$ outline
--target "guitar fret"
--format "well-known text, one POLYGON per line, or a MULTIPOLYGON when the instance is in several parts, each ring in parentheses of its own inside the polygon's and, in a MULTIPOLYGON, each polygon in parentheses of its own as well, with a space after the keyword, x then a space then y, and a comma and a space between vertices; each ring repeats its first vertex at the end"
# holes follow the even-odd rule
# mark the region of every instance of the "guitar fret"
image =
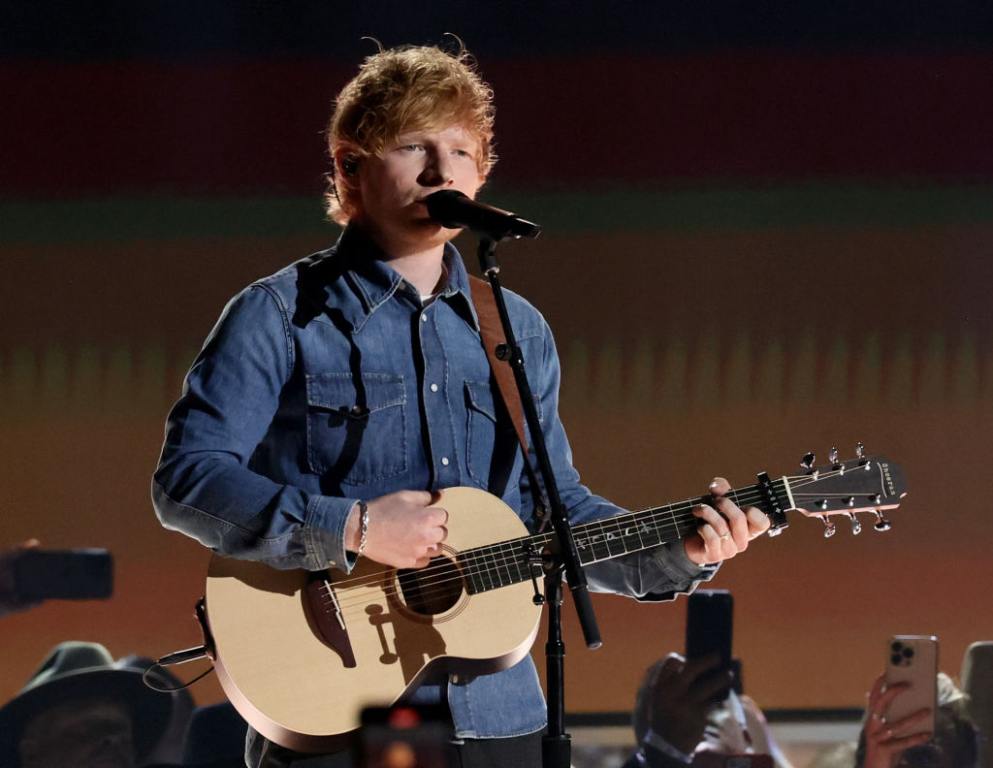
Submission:
POLYGON ((487 557, 486 548, 481 548, 478 552, 475 561, 475 570, 481 584, 482 591, 488 591, 493 588, 490 577, 489 570, 486 558, 487 557))
POLYGON ((501 586, 506 586, 514 583, 509 566, 509 554, 502 545, 495 554, 495 558, 497 563, 497 572, 501 586))
POLYGON ((467 590, 470 595, 476 594, 482 591, 479 581, 471 564, 472 560, 471 551, 461 553, 457 559, 458 566, 467 584, 467 590))
POLYGON ((605 535, 610 553, 611 557, 622 555, 627 553, 627 549, 621 535, 619 527, 615 521, 607 521, 605 531, 605 535))
POLYGON ((636 519, 632 519, 632 523, 635 531, 638 538, 639 545, 639 549, 645 549, 646 547, 642 535, 641 530, 641 526, 640 522, 636 519))
POLYGON ((673 505, 669 504, 671 505, 667 505, 667 509, 673 525, 675 530, 676 538, 680 538, 682 534, 681 533, 678 523, 673 512, 673 505))
POLYGON ((496 589, 501 586, 500 581, 500 572, 496 560, 493 556, 493 549, 487 546, 485 559, 486 569, 486 578, 489 579, 491 585, 490 589, 496 589))
POLYGON ((644 547, 649 547, 656 546, 664 542, 660 532, 658 524, 655 519, 659 509, 653 509, 640 524, 642 531, 641 535, 644 547), (647 541, 644 539, 647 534, 647 541))
POLYGON ((576 548, 581 564, 586 565, 597 561, 591 545, 588 525, 581 525, 574 529, 574 539, 576 548))
POLYGON ((611 556, 610 549, 605 539, 602 520, 596 522, 599 532, 591 536, 591 548, 597 560, 609 559, 611 556))
POLYGON ((522 573, 521 564, 522 566, 522 559, 526 557, 526 555, 520 551, 519 551, 517 547, 512 547, 513 562, 517 573, 514 583, 519 583, 527 579, 528 577, 522 573))

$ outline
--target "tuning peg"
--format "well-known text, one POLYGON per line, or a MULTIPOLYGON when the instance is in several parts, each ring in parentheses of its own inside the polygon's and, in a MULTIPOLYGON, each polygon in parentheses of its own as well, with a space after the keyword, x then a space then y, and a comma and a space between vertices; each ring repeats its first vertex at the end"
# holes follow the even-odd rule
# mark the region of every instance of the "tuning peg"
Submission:
POLYGON ((843 469, 843 465, 838 461, 839 457, 839 451, 837 447, 832 447, 828 454, 828 459, 832 466, 834 470, 843 469))
POLYGON ((892 526, 891 522, 878 510, 873 510, 877 520, 873 527, 878 532, 884 532, 890 530, 892 526))
POLYGON ((852 535, 859 535, 862 530, 862 525, 860 521, 857 517, 855 513, 848 513, 848 517, 850 518, 851 524, 852 535))
POLYGON ((829 538, 835 535, 836 531, 836 526, 834 522, 828 517, 823 517, 822 521, 825 527, 824 532, 824 537, 829 538))
POLYGON ((856 456, 860 461, 860 463, 864 463, 862 461, 865 455, 865 447, 863 442, 857 441, 855 448, 855 452, 856 456))
POLYGON ((815 454, 811 452, 807 452, 802 458, 800 463, 802 468, 809 472, 813 469, 813 467, 815 460, 815 454))

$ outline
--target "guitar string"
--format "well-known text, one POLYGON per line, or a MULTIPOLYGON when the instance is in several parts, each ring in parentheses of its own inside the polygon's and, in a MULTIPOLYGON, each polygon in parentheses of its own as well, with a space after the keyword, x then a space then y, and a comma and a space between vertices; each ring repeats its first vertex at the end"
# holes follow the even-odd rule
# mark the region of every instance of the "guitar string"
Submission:
MULTIPOLYGON (((649 512, 655 515, 668 515, 677 510, 682 512, 681 508, 697 506, 702 503, 701 498, 672 503, 661 507, 622 513, 612 517, 577 524, 576 529, 588 525, 602 525, 611 521, 620 521, 626 519, 633 519, 639 516, 647 516, 649 512)), ((396 570, 392 568, 363 576, 349 578, 334 582, 335 587, 362 586, 356 582, 362 582, 367 580, 376 581, 390 570, 396 570)), ((475 548, 477 550, 485 550, 502 545, 512 545, 521 539, 516 539, 505 542, 494 542, 493 544, 475 548)), ((748 504, 762 500, 761 492, 757 497, 745 499, 743 503, 748 504)), ((486 557, 486 552, 480 555, 462 559, 465 563, 481 557, 486 557)), ((754 493, 749 487, 738 493, 739 501, 743 498, 742 493, 754 493)), ((422 573, 430 571, 433 566, 416 570, 422 573)), ((473 550, 467 550, 463 555, 473 550)), ((529 537, 520 537, 524 539, 529 537)))
MULTIPOLYGON (((522 546, 529 541, 539 549, 551 539, 551 534, 544 533, 484 547, 487 551, 471 558, 463 558, 462 563, 468 565, 460 570, 460 575, 450 577, 451 570, 457 566, 448 559, 443 564, 415 570, 423 586, 434 586, 463 578, 462 574, 469 576, 493 575, 500 567, 507 567, 511 564, 527 565, 522 546), (423 578, 423 574, 430 570, 443 572, 434 577, 423 578)), ((657 520, 662 522, 653 526, 658 534, 664 528, 666 537, 675 529, 679 532, 678 523, 688 524, 699 519, 694 515, 680 514, 678 519, 671 516, 669 510, 644 510, 653 514, 647 515, 637 522, 650 524, 657 520)), ((613 522, 619 517, 627 517, 631 513, 580 525, 600 527, 600 531, 589 531, 587 535, 594 536, 610 533, 619 533, 625 527, 613 522)), ((340 604, 347 604, 347 597, 341 594, 351 591, 356 585, 352 584, 340 590, 341 581, 333 585, 340 604)), ((395 569, 380 572, 374 581, 381 581, 381 577, 391 574, 395 569)), ((643 548, 658 546, 665 542, 661 539, 643 548)), ((608 541, 603 539, 603 544, 610 553, 608 541)), ((634 534, 626 534, 633 538, 634 534)), ((599 542, 590 546, 598 546, 599 542)))
MULTIPOLYGON (((462 563, 468 566, 482 564, 485 568, 465 571, 471 575, 489 573, 508 562, 515 563, 521 554, 517 545, 528 537, 499 543, 477 548, 478 554, 468 557, 462 556, 462 563), (502 561, 497 559, 501 555, 505 556, 502 561)), ((657 517, 673 516, 677 509, 696 506, 703 500, 698 498, 652 509, 625 513, 598 521, 581 524, 576 528, 587 526, 599 526, 602 533, 607 533, 603 526, 609 526, 619 531, 625 521, 633 521, 637 519, 654 521, 657 517)), ((373 574, 335 582, 334 586, 344 591, 363 582, 375 583, 395 569, 388 569, 373 574)), ((799 487, 827 479, 844 471, 825 472, 817 478, 805 475, 786 478, 799 487)), ((728 495, 736 494, 739 505, 763 500, 761 491, 756 498, 754 487, 746 487, 740 493, 733 491, 728 495)), ((416 570, 426 583, 431 583, 430 579, 423 579, 424 575, 436 570, 449 572, 453 566, 448 559, 443 563, 416 570)), ((686 523, 698 519, 695 515, 683 517, 679 522, 686 523)), ((793 494, 821 498, 825 494, 793 494)))
MULTIPOLYGON (((507 556, 500 563, 494 562, 486 571, 494 585, 479 592, 484 592, 514 583, 521 583, 529 580, 529 577, 524 577, 517 581, 512 581, 506 584, 496 582, 500 577, 497 570, 501 565, 509 570, 510 564, 514 564, 519 569, 530 569, 532 565, 520 557, 514 558, 507 556)), ((461 582, 465 580, 464 572, 446 578, 444 574, 437 574, 425 582, 426 587, 418 592, 419 599, 427 600, 445 593, 444 584, 452 582, 461 582)), ((353 591, 355 586, 341 592, 336 592, 341 614, 343 618, 363 612, 368 600, 361 598, 349 602, 347 593, 353 591), (354 608, 363 608, 358 613, 354 608)), ((388 596, 399 598, 402 592, 392 581, 382 586, 382 591, 388 596)), ((450 573, 455 569, 455 565, 449 561, 446 570, 450 573)), ((474 575, 481 575, 485 570, 477 570, 474 575)), ((657 546, 665 542, 661 540, 652 546, 657 546)), ((665 527, 671 527, 671 523, 664 523, 665 527)), ((334 607, 329 602, 329 607, 334 607)))
MULTIPOLYGON (((442 572, 426 579, 421 576, 427 569, 416 569, 422 588, 419 593, 422 598, 442 593, 444 589, 432 589, 451 582, 464 580, 465 576, 487 576, 492 585, 490 589, 498 588, 497 584, 503 580, 498 569, 504 567, 510 576, 509 566, 529 567, 520 545, 529 540, 545 544, 550 538, 550 534, 539 534, 510 542, 501 543, 499 549, 474 558, 477 564, 482 563, 482 568, 463 568, 455 575, 450 575, 458 566, 450 560, 429 569, 442 572)), ((680 514, 679 518, 673 517, 668 509, 658 508, 644 511, 654 513, 642 518, 638 523, 662 519, 661 523, 653 526, 657 534, 661 534, 659 541, 629 551, 633 552, 657 546, 683 536, 679 524, 692 524, 700 519, 694 515, 680 514), (673 528, 678 536, 669 539, 673 528)), ((627 517, 639 513, 629 513, 582 525, 601 526, 601 532, 591 532, 592 536, 612 533, 632 539, 637 535, 642 544, 641 532, 623 534, 622 530, 632 526, 619 526, 615 521, 620 517, 627 517), (605 525, 615 530, 605 530, 605 525)), ((358 601, 348 602, 347 593, 353 590, 355 585, 339 590, 339 583, 334 583, 335 593, 342 611, 357 604, 365 605, 366 601, 360 597, 358 601)), ((619 556, 628 551, 612 554, 608 542, 616 539, 612 538, 591 545, 591 549, 601 544, 607 549, 608 557, 598 558, 592 562, 619 556)), ((384 591, 392 595, 399 594, 391 578, 390 583, 384 586, 384 591)), ((392 569, 379 574, 383 576, 391 573, 392 569)), ((517 582, 529 580, 526 576, 517 582)), ((747 498, 743 503, 751 503, 747 498)), ((488 549, 498 545, 489 545, 488 549)))
MULTIPOLYGON (((655 516, 671 514, 677 511, 682 515, 682 508, 695 506, 702 502, 702 498, 687 500, 656 508, 624 513, 597 521, 580 524, 576 527, 610 524, 621 526, 624 521, 644 518, 650 512, 655 516)), ((498 542, 478 548, 479 554, 474 556, 466 557, 469 551, 462 553, 462 563, 471 563, 480 561, 497 553, 499 547, 514 547, 518 540, 512 540, 507 542, 498 542)), ((754 490, 752 485, 739 491, 731 491, 728 495, 736 495, 738 503, 749 504, 762 500, 761 491, 754 490)), ((370 575, 341 580, 334 583, 336 587, 347 587, 366 579, 378 580, 388 571, 382 571, 370 575)), ((430 573, 433 568, 448 569, 447 565, 443 564, 438 566, 428 566, 417 570, 422 574, 430 573)), ((685 518, 681 522, 688 522, 690 518, 685 518)), ((820 493, 812 496, 821 497, 820 493)), ((822 479, 829 475, 825 474, 822 479)))
MULTIPOLYGON (((520 550, 502 553, 507 556, 498 561, 495 556, 483 570, 477 570, 474 575, 479 575, 485 572, 490 582, 489 588, 480 591, 488 591, 512 584, 528 581, 532 574, 522 575, 521 568, 533 570, 533 564, 527 562, 520 550), (510 570, 511 566, 518 568, 518 579, 514 579, 510 570), (506 584, 499 568, 504 568, 509 580, 506 584)), ((425 581, 419 593, 420 599, 427 600, 443 593, 445 582, 465 581, 461 571, 445 578, 446 574, 438 574, 434 577, 425 581)), ((667 532, 657 541, 646 546, 639 533, 639 540, 643 546, 630 551, 646 549, 665 543, 665 538, 671 533, 672 523, 666 520, 663 526, 667 532)), ((338 598, 343 617, 350 608, 354 608, 356 604, 365 606, 368 602, 360 597, 358 601, 349 602, 344 594, 338 598)), ((389 596, 399 596, 401 591, 392 581, 383 587, 383 591, 389 596)), ((609 555, 605 558, 596 558, 593 562, 626 554, 627 552, 611 553, 609 544, 603 542, 609 555)), ((439 567, 449 574, 456 570, 456 565, 449 561, 439 567)), ((692 515, 683 518, 682 523, 699 519, 692 515)), ((632 533, 621 534, 622 539, 626 536, 633 539, 632 533)), ((683 533, 677 528, 680 537, 683 533)), ((535 577, 542 574, 534 573, 535 577)), ((657 533, 660 528, 656 526, 657 533)))
MULTIPOLYGON (((463 574, 470 576, 486 575, 491 583, 503 586, 499 568, 505 568, 509 577, 511 565, 517 567, 519 575, 521 565, 528 566, 519 545, 528 540, 544 539, 543 544, 547 542, 547 533, 480 547, 477 555, 462 558, 461 563, 468 565, 455 576, 448 575, 458 566, 448 559, 437 565, 415 570, 422 585, 430 589, 420 591, 424 598, 431 593, 430 587, 436 587, 450 581, 464 579, 463 574), (432 571, 441 571, 433 577, 423 578, 432 571)), ((676 521, 674 515, 677 508, 696 507, 703 499, 694 499, 658 508, 627 513, 578 525, 577 529, 599 526, 601 532, 590 532, 591 536, 618 534, 621 538, 634 536, 629 532, 623 532, 631 527, 624 525, 625 520, 642 524, 669 516, 665 521, 665 528, 675 526, 680 536, 679 523, 688 523, 700 520, 694 515, 684 515, 680 510, 680 519, 676 521)), ((348 592, 358 581, 371 580, 374 584, 395 569, 389 569, 378 573, 334 583, 335 591, 348 592)), ((799 488, 844 473, 840 470, 836 472, 824 472, 817 479, 807 475, 793 477, 793 481, 799 488)), ((728 495, 736 495, 738 504, 749 504, 763 499, 763 494, 747 488, 740 493, 732 491, 728 495)), ((793 495, 821 498, 837 496, 846 497, 852 494, 804 494, 793 495)), ((611 538, 594 543, 591 548, 601 543, 607 548, 608 558, 612 557, 608 542, 611 538)), ((663 544, 661 540, 633 551, 638 551, 663 544)), ((338 599, 343 611, 348 605, 343 596, 338 599)), ((391 585, 388 589, 396 594, 396 588, 391 585)), ((654 525, 657 533, 660 526, 654 525)), ((636 529, 636 536, 642 533, 636 529)))

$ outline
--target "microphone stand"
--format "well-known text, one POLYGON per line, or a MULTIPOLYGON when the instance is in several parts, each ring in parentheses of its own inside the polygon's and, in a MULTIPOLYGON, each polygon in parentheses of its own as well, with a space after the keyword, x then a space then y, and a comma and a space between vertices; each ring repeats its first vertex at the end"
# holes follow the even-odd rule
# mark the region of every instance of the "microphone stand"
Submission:
MULTIPOLYGON (((546 645, 546 661, 548 727, 542 743, 543 768, 569 768, 571 759, 571 737, 565 731, 564 682, 564 662, 565 650, 561 627, 562 578, 567 577, 587 647, 596 650, 602 643, 588 592, 586 580, 564 506, 560 496, 529 383, 526 374, 523 357, 514 335, 498 275, 500 270, 495 254, 497 241, 484 235, 479 241, 478 254, 481 270, 491 285, 508 347, 499 357, 511 365, 519 393, 526 422, 549 504, 548 515, 556 535, 551 546, 541 554, 544 573, 545 602, 548 608, 548 637, 546 645)), ((541 489, 532 489, 537 505, 541 489)), ((525 454, 524 461, 529 462, 530 458, 525 454)))

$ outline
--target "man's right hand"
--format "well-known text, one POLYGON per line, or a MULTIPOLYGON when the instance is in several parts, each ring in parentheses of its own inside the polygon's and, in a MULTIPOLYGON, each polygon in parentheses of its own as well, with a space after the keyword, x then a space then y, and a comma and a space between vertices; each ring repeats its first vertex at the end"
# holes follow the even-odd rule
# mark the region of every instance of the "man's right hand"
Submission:
MULTIPOLYGON (((400 491, 379 497, 368 502, 368 529, 363 556, 380 563, 398 568, 419 568, 428 565, 431 558, 440 554, 441 544, 447 536, 448 512, 442 508, 431 505, 438 497, 426 491, 400 491)), ((354 552, 358 550, 361 536, 359 507, 355 505, 346 524, 345 533, 346 549, 354 552)))

